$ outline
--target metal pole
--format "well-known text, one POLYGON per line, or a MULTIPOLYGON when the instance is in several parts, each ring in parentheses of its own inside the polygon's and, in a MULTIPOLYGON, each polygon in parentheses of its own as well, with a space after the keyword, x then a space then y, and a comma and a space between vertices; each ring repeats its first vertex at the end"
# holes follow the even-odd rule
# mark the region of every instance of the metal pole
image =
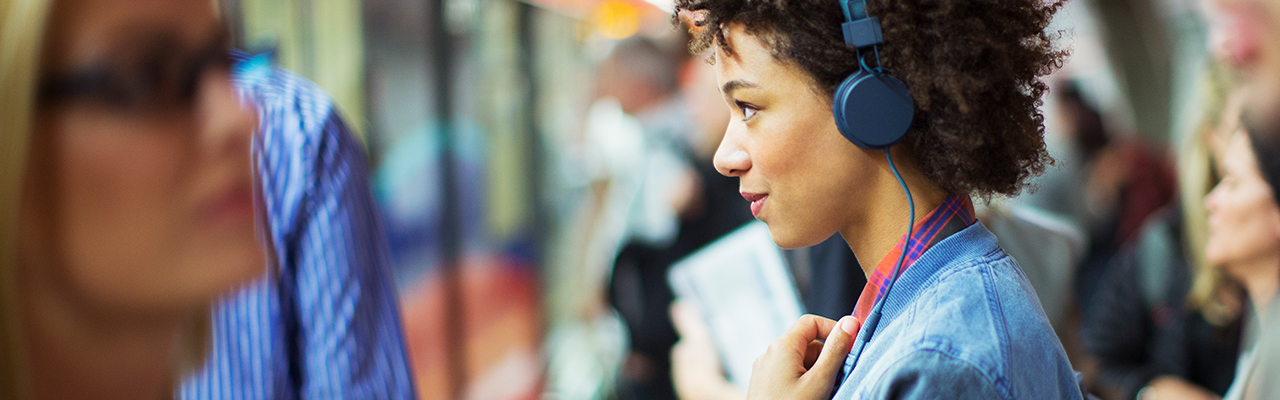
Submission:
POLYGON ((314 37, 317 31, 315 24, 315 7, 310 0, 297 0, 295 11, 298 16, 298 28, 297 33, 300 61, 297 72, 313 81, 317 79, 317 71, 318 61, 316 58, 317 51, 314 37))
POLYGON ((540 126, 540 118, 539 98, 542 93, 537 74, 536 51, 538 46, 534 24, 534 18, 537 8, 527 3, 518 2, 517 31, 519 45, 518 56, 519 69, 526 87, 523 100, 523 132, 527 164, 525 179, 529 182, 528 203, 532 205, 529 230, 534 249, 533 262, 541 268, 546 259, 547 237, 549 225, 544 196, 544 186, 545 157, 540 126))
MULTIPOLYGON (((546 277, 548 254, 548 237, 553 234, 545 197, 545 155, 540 126, 540 98, 542 91, 538 75, 536 54, 539 44, 535 25, 536 7, 524 2, 517 2, 518 64, 526 86, 522 100, 523 118, 527 165, 525 178, 528 183, 528 202, 531 206, 529 225, 527 229, 532 248, 531 261, 538 270, 536 284, 539 302, 547 292, 546 277)), ((538 317, 539 343, 543 340, 548 328, 546 318, 538 317)), ((538 310, 544 310, 543 306, 539 306, 538 310)))
POLYGON ((245 29, 243 4, 241 0, 222 0, 218 2, 222 20, 225 22, 230 33, 232 45, 237 49, 246 50, 245 29))
POLYGON ((447 371, 450 399, 465 398, 466 372, 464 325, 465 321, 460 273, 461 247, 461 230, 459 192, 456 176, 453 137, 453 67, 454 60, 452 35, 448 32, 445 12, 447 0, 435 0, 433 9, 428 10, 428 55, 434 62, 433 74, 427 78, 433 79, 435 92, 435 109, 433 113, 438 122, 436 134, 438 143, 441 187, 439 192, 442 197, 440 213, 440 224, 441 274, 445 313, 444 329, 448 362, 447 371))

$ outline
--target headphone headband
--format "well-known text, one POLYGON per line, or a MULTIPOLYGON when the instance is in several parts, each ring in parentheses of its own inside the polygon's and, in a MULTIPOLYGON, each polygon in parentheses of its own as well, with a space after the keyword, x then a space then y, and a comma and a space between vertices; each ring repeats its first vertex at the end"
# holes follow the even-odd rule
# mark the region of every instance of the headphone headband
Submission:
POLYGON ((887 73, 881 66, 879 59, 879 45, 883 43, 882 29, 877 18, 867 15, 866 0, 838 0, 847 20, 842 24, 843 38, 847 46, 857 49, 859 71, 845 78, 833 94, 832 111, 839 132, 856 145, 865 149, 886 149, 899 142, 904 138, 913 121, 915 108, 909 89, 903 82, 887 73), (872 50, 876 60, 875 68, 868 66, 861 52, 868 49, 872 50))
POLYGON ((846 20, 850 22, 868 17, 866 10, 866 4, 865 0, 840 0, 840 4, 846 20))
POLYGON ((883 43, 883 34, 878 18, 869 16, 866 10, 866 0, 839 0, 846 22, 842 24, 843 37, 846 44, 860 50, 868 47, 872 47, 883 43))

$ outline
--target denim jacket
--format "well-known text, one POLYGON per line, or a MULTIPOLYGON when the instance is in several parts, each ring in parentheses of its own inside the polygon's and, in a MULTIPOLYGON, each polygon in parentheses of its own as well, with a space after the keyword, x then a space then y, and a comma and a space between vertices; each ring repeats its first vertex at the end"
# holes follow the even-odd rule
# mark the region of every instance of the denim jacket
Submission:
POLYGON ((994 236, 979 222, 933 245, 900 276, 886 297, 878 327, 864 326, 857 336, 848 362, 858 361, 840 383, 833 399, 1026 399, 1031 400, 1082 399, 1082 392, 1077 377, 1030 284, 1015 261, 1000 248, 994 236))

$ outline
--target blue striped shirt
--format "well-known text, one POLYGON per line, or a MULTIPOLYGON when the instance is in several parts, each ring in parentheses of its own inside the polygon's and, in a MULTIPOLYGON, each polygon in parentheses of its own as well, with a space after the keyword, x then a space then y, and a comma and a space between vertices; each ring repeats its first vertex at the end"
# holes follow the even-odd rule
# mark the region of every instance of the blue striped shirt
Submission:
POLYGON ((410 399, 414 397, 384 233, 373 205, 367 177, 367 162, 361 146, 335 111, 332 100, 313 84, 289 72, 270 66, 263 56, 253 57, 237 54, 233 80, 239 92, 256 103, 260 118, 259 135, 254 151, 278 269, 226 299, 213 310, 212 348, 205 365, 182 383, 177 397, 184 399, 410 399))

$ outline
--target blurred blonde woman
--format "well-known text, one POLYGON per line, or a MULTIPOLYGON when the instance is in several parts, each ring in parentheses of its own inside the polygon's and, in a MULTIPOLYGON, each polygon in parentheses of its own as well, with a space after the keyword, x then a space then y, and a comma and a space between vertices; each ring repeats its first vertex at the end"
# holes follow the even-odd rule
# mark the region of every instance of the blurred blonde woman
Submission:
POLYGON ((1235 362, 1240 346, 1240 312, 1244 299, 1238 287, 1207 263, 1204 252, 1208 234, 1207 210, 1202 200, 1217 181, 1213 168, 1225 138, 1238 129, 1241 107, 1238 96, 1233 97, 1228 73, 1220 66, 1211 69, 1202 82, 1200 124, 1177 145, 1179 202, 1158 211, 1145 221, 1135 238, 1126 244, 1112 261, 1093 301, 1093 311, 1082 321, 1081 340, 1099 366, 1094 388, 1103 399, 1215 399, 1226 393, 1233 379, 1235 362))
POLYGON ((208 0, 0 0, 0 179, 0 387, 0 399, 171 399, 181 367, 198 364, 208 307, 219 294, 263 272, 263 252, 255 234, 254 187, 249 150, 255 119, 235 98, 228 72, 226 31, 208 0))

